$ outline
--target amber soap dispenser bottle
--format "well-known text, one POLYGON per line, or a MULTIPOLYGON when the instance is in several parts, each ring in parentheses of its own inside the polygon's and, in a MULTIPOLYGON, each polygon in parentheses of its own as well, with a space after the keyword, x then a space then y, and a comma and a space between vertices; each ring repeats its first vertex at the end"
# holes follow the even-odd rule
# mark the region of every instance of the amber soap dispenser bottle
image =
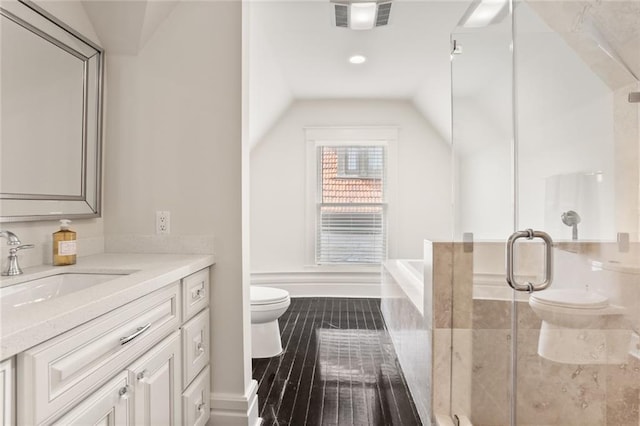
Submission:
POLYGON ((60 222, 60 230, 54 233, 53 234, 53 266, 59 266, 72 265, 76 263, 77 246, 76 245, 76 233, 69 228, 70 220, 62 219, 60 222))

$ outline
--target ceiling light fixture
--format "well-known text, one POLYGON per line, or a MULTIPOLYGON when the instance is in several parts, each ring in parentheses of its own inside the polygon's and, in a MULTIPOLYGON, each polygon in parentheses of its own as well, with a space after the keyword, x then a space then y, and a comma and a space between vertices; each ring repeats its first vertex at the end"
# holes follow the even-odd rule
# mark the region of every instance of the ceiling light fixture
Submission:
POLYGON ((374 2, 367 2, 363 3, 354 3, 350 4, 350 28, 354 30, 368 30, 374 28, 377 8, 377 4, 374 2))
POLYGON ((466 28, 481 28, 493 24, 501 22, 507 15, 509 10, 509 2, 506 0, 475 0, 472 4, 462 18, 459 24, 460 25, 466 28))
POLYGON ((354 55, 353 55, 349 58, 349 62, 352 64, 356 64, 356 65, 364 63, 367 59, 365 56, 358 54, 354 55))

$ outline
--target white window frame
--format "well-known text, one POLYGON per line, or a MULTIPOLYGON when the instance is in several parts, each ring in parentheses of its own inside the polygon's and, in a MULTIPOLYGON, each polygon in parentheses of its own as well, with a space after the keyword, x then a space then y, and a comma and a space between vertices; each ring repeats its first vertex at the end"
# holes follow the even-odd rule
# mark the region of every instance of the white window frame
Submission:
POLYGON ((397 205, 396 201, 397 171, 397 149, 398 127, 380 127, 373 126, 369 127, 304 127, 306 150, 306 179, 305 234, 305 262, 307 268, 353 270, 377 268, 377 265, 315 265, 316 236, 318 175, 317 170, 318 159, 317 158, 317 146, 346 146, 369 145, 386 145, 387 153, 386 177, 387 255, 388 259, 396 257, 396 246, 397 224, 395 210, 397 205))

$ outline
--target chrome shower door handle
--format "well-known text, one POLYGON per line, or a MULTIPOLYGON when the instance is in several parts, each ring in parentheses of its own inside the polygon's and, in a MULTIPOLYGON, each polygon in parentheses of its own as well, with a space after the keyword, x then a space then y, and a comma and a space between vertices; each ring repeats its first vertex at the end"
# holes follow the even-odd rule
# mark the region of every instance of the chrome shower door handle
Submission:
POLYGON ((518 231, 512 234, 507 241, 506 246, 506 278, 507 282, 514 290, 521 291, 531 292, 543 290, 547 288, 551 285, 553 278, 553 241, 549 234, 542 231, 535 231, 531 229, 522 231, 518 231), (528 241, 537 238, 542 239, 545 243, 545 269, 544 280, 540 283, 535 283, 526 282, 522 284, 518 283, 514 274, 514 246, 517 240, 525 237, 528 241))

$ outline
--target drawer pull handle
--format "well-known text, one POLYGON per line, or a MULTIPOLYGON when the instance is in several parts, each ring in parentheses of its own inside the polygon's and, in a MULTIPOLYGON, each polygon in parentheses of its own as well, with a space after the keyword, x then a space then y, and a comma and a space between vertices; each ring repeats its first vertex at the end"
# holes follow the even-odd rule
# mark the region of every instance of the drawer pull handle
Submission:
POLYGON ((199 413, 200 412, 202 411, 205 405, 205 403, 203 402, 201 402, 196 405, 196 408, 199 413))
POLYGON ((130 387, 131 386, 127 385, 121 388, 120 387, 118 394, 121 399, 125 400, 129 398, 130 396, 130 387))
POLYGON ((124 345, 128 343, 136 338, 145 332, 151 327, 151 323, 147 323, 147 324, 141 327, 138 327, 134 333, 126 337, 121 337, 120 340, 120 345, 124 345))
POLYGON ((204 294, 205 291, 204 288, 200 288, 194 292, 192 292, 192 299, 197 299, 201 298, 204 294))
POLYGON ((201 354, 205 352, 205 350, 204 346, 202 342, 198 342, 196 346, 196 349, 199 354, 201 354))

